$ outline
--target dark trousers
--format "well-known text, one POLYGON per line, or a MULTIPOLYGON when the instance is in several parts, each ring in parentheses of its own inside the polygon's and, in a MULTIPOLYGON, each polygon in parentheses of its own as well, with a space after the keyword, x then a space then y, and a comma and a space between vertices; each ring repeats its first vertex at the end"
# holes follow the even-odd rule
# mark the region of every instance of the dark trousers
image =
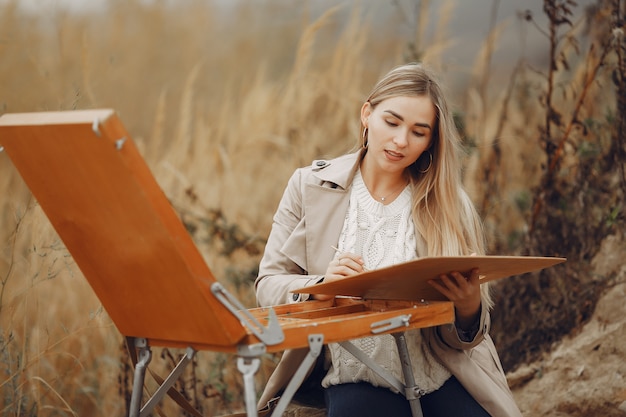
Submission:
MULTIPOLYGON (((409 403, 403 395, 394 393, 386 388, 375 387, 368 383, 361 382, 331 386, 325 390, 325 398, 328 417, 412 417, 409 403)), ((453 375, 441 388, 422 397, 420 401, 424 417, 490 417, 488 413, 482 408, 457 380, 453 375)))

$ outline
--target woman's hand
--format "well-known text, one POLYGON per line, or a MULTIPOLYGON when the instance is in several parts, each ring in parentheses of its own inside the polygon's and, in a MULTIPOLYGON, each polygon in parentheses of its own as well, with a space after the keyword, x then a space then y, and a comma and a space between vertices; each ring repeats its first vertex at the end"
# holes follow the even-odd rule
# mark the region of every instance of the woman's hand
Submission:
MULTIPOLYGON (((347 252, 341 252, 337 257, 330 262, 324 277, 324 283, 335 281, 364 272, 364 262, 361 256, 347 252)), ((312 296, 316 299, 321 300, 327 300, 333 298, 333 295, 319 294, 312 296)))
POLYGON ((467 277, 458 272, 453 272, 440 275, 438 279, 433 279, 428 282, 432 286, 454 303, 455 307, 457 324, 462 328, 467 330, 475 321, 480 313, 481 299, 480 282, 478 269, 473 269, 467 277))

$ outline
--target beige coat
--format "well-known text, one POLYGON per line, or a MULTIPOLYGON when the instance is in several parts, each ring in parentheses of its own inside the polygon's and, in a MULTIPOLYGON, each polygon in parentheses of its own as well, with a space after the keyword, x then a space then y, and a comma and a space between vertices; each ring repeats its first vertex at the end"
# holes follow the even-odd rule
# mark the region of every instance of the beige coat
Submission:
MULTIPOLYGON (((321 279, 334 255, 334 250, 331 246, 337 244, 348 207, 350 186, 358 165, 358 154, 351 154, 327 161, 314 161, 312 166, 296 170, 290 179, 276 213, 256 282, 257 299, 260 306, 267 306, 308 300, 308 296, 291 294, 291 290, 315 284, 321 279)), ((461 341, 453 324, 422 330, 424 339, 435 355, 450 371, 479 403, 494 417, 522 416, 511 394, 494 345, 489 335, 490 319, 488 310, 484 307, 481 313, 479 332, 471 343, 461 341)), ((267 384, 259 404, 264 404, 285 386, 307 351, 299 349, 286 352, 267 384)), ((418 237, 418 255, 425 252, 422 238, 418 237)))

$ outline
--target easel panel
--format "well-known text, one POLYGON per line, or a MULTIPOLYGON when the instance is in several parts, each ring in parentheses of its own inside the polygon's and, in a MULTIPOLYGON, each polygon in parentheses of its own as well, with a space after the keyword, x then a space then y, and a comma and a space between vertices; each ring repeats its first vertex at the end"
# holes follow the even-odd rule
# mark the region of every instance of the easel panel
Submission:
POLYGON ((296 293, 321 294, 328 294, 357 297, 374 300, 414 300, 445 301, 446 297, 429 284, 429 280, 438 279, 440 275, 456 271, 467 274, 474 268, 479 270, 481 284, 506 277, 540 270, 567 261, 563 257, 501 256, 446 256, 444 257, 426 257, 395 265, 354 275, 338 281, 325 282, 292 291, 296 293))
POLYGON ((123 335, 175 341, 179 340, 222 346, 234 346, 246 333, 240 322, 220 304, 210 292, 210 284, 216 281, 190 237, 150 172, 130 137, 115 114, 109 110, 16 114, 0 116, 0 144, 4 148, 118 328, 123 335))

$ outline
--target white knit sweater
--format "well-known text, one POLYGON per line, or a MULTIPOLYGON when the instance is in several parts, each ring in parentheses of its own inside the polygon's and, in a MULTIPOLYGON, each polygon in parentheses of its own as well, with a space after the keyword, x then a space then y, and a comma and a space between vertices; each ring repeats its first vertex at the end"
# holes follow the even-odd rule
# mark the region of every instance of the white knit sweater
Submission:
MULTIPOLYGON (((353 182, 348 210, 338 244, 340 251, 350 252, 362 255, 367 270, 376 269, 416 258, 416 244, 414 227, 411 216, 411 196, 410 187, 406 187, 394 201, 386 205, 373 199, 366 187, 358 171, 353 182)), ((451 374, 432 355, 423 342, 419 329, 406 332, 406 339, 411 359, 416 383, 418 387, 426 392, 431 392, 441 387, 451 374)), ((321 384, 325 387, 343 383, 368 382, 375 386, 387 387, 395 391, 390 385, 370 369, 337 344, 328 344, 332 364, 321 384)), ((390 334, 363 338, 351 342, 399 379, 404 381, 395 340, 390 334)))

